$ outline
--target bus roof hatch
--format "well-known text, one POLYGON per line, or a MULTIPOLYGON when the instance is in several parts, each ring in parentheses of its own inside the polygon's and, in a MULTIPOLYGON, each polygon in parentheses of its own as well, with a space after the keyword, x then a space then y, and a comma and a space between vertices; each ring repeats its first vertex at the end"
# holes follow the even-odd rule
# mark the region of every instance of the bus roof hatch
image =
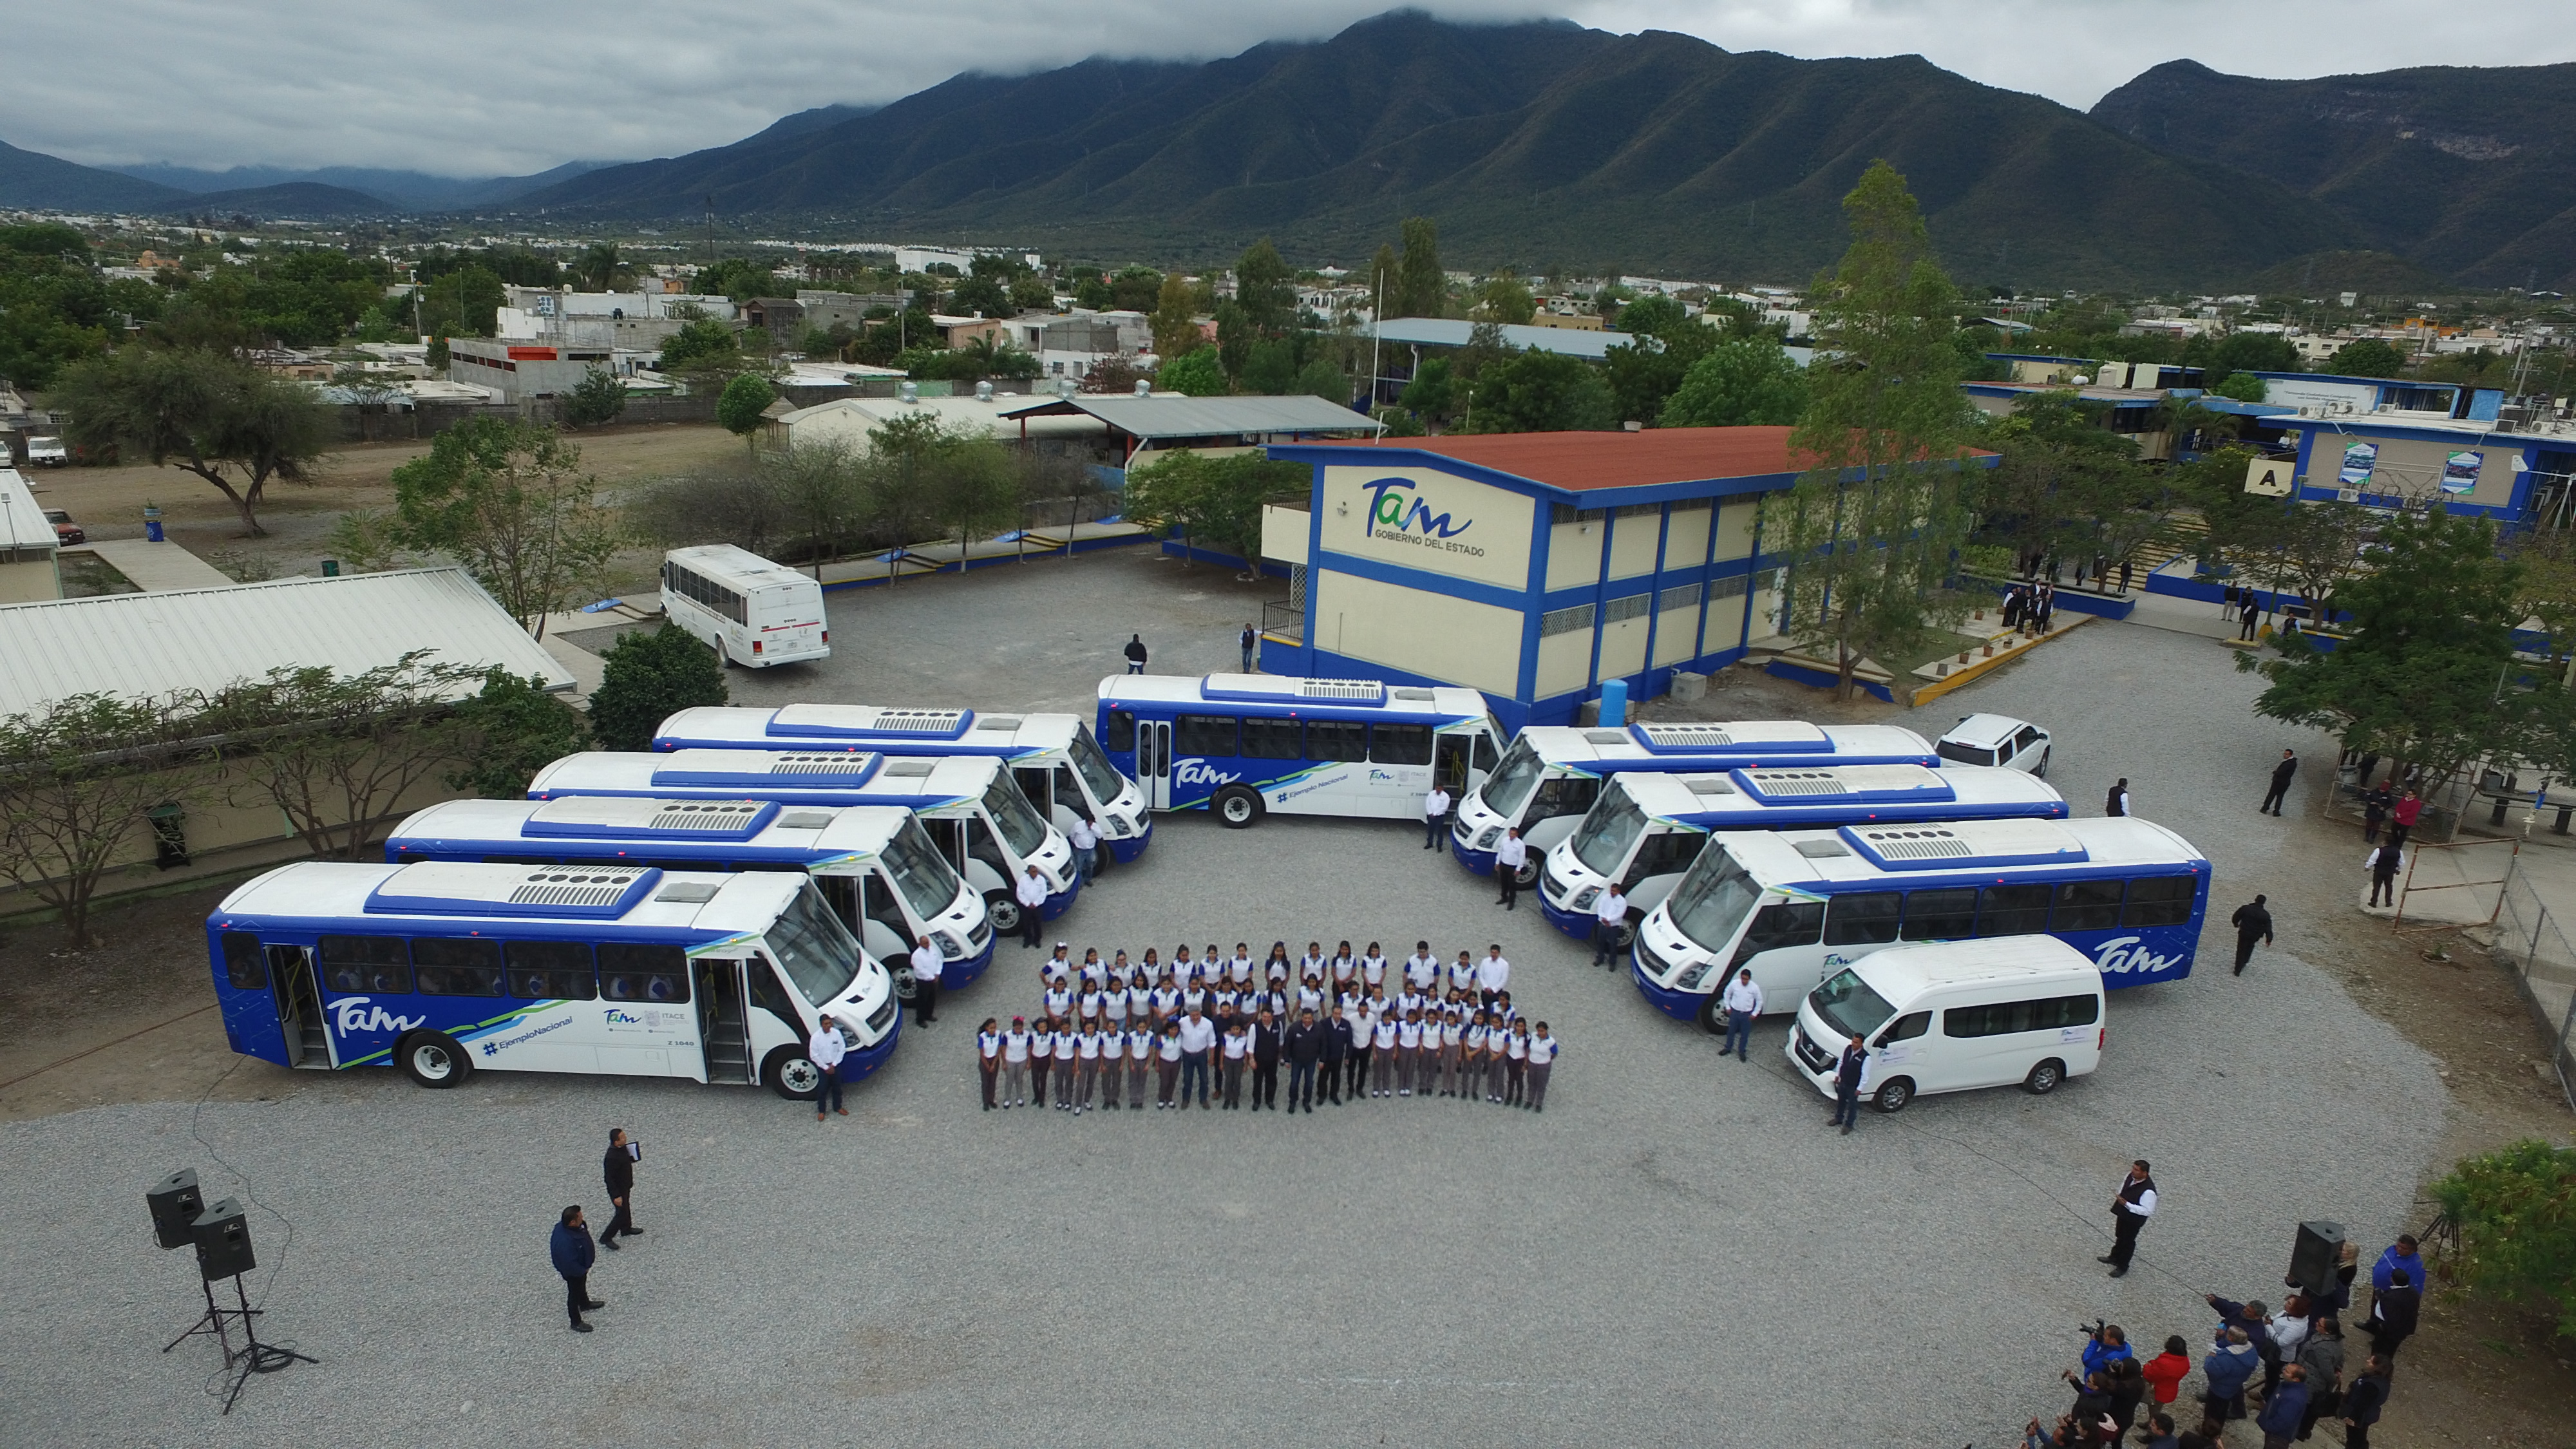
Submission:
POLYGON ((636 797, 562 797, 542 803, 521 826, 525 837, 653 838, 708 841, 744 841, 758 834, 780 811, 776 802, 748 801, 660 800, 636 797))
POLYGON ((1993 820, 1905 826, 1846 826, 1838 833, 1879 868, 1889 870, 1940 870, 1970 867, 2083 863, 2090 858, 2086 848, 2069 832, 2054 822, 2031 820, 1993 820))
POLYGON ((425 862, 405 866, 389 875, 369 895, 365 909, 371 913, 479 916, 549 917, 612 920, 623 916, 664 878, 659 868, 598 866, 542 867, 449 862, 425 862))
POLYGON ((1630 726, 1630 735, 1640 746, 1654 753, 1720 754, 1735 753, 1830 753, 1834 745, 1819 726, 1802 721, 1738 721, 1719 723, 1641 723, 1630 726))

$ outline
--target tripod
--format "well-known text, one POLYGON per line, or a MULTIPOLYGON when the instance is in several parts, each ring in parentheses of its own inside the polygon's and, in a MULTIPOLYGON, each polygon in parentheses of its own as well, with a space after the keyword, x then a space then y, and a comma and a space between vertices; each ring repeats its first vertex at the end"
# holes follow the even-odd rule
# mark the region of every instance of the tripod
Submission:
POLYGON ((254 1319, 265 1310, 250 1307, 241 1275, 235 1274, 233 1279, 238 1307, 223 1307, 215 1301, 210 1280, 200 1281, 206 1302, 206 1311, 199 1321, 164 1347, 165 1355, 190 1336, 214 1335, 225 1354, 225 1368, 230 1380, 222 1412, 228 1415, 251 1375, 278 1372, 294 1362, 319 1363, 316 1359, 285 1348, 258 1342, 254 1319), (230 1341, 229 1320, 237 1320, 245 1342, 237 1349, 230 1341))

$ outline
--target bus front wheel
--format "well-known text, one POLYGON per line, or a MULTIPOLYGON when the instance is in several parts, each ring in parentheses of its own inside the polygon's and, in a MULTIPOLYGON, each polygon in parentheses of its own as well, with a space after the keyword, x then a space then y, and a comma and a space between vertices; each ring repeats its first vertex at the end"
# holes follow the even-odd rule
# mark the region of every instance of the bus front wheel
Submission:
POLYGON ((1259 820, 1263 812, 1262 802, 1257 792, 1242 786, 1230 786, 1217 793, 1212 802, 1213 807, 1220 819, 1227 827, 1236 829, 1247 828, 1259 820))
POLYGON ((1885 1114, 1892 1114, 1903 1110, 1915 1097, 1914 1085, 1909 1078, 1897 1077, 1882 1084, 1874 1095, 1873 1104, 1876 1110, 1885 1114))
POLYGON ((1704 999, 1698 1014, 1699 1022, 1706 1034, 1724 1036, 1728 1028, 1727 1014, 1723 1008, 1720 993, 1712 992, 1704 999))
POLYGON ((415 1032, 402 1039, 395 1048, 395 1060, 408 1077, 422 1087, 437 1089, 450 1088, 460 1083, 472 1070, 470 1060, 459 1044, 446 1034, 432 1031, 415 1032))
POLYGON ((917 990, 917 983, 909 964, 892 967, 891 973, 895 997, 907 1005, 914 1001, 917 990))
POLYGON ((2053 1092, 2065 1079, 2065 1070, 2062 1063, 2054 1059, 2042 1060, 2032 1068, 2023 1085, 2027 1091, 2034 1095, 2045 1095, 2053 1092))
POLYGON ((810 1100, 822 1084, 822 1073, 801 1046, 783 1045, 772 1050, 763 1063, 762 1078, 779 1096, 791 1100, 810 1100))
POLYGON ((1006 937, 1016 934, 1021 928, 1021 913, 1024 907, 1010 894, 997 893, 986 898, 987 921, 998 936, 1006 937))

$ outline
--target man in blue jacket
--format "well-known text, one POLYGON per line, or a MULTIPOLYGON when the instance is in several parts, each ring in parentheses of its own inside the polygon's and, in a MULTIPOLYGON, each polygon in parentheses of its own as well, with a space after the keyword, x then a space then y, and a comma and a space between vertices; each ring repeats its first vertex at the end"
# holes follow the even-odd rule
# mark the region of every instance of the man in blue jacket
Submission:
POLYGON ((595 1246, 586 1228, 581 1207, 574 1205, 564 1209, 561 1220, 551 1233, 550 1254, 554 1268, 565 1281, 567 1307, 572 1331, 587 1333, 593 1329, 582 1317, 584 1311, 602 1308, 604 1303, 589 1298, 586 1277, 595 1260, 595 1246))
POLYGON ((2219 1343, 2204 1360, 2202 1366, 2206 1387, 2203 1400, 2208 1418, 2221 1424, 2244 1417, 2244 1389, 2260 1364, 2243 1328, 2223 1329, 2219 1343))
POLYGON ((2417 1240, 2412 1235, 2400 1235, 2392 1246, 2386 1249, 2373 1266, 2372 1282, 2375 1293, 2385 1293, 2391 1288, 2394 1273, 2402 1270, 2407 1274, 2410 1282, 2419 1289, 2429 1285, 2427 1265, 2419 1253, 2417 1240))
POLYGON ((2311 1390, 2305 1379, 2305 1368, 2294 1363, 2285 1369, 2280 1384, 2266 1400, 2256 1419, 2256 1425, 2264 1435, 2264 1449, 2288 1449, 2299 1431, 2305 1416, 2311 1390))

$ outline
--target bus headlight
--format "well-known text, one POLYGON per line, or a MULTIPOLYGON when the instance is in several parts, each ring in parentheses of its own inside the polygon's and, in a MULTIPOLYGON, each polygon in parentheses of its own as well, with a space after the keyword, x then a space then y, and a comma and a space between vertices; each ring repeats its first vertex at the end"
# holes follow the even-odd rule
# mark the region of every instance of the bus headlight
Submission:
POLYGON ((1578 911, 1590 909, 1598 897, 1599 891, 1597 887, 1587 887, 1578 894, 1570 904, 1570 909, 1578 911))
POLYGON ((1501 834, 1501 827, 1489 827, 1476 837, 1474 848, 1480 850, 1489 850, 1495 846, 1501 834))
POLYGON ((944 960, 955 960, 964 956, 964 946, 953 936, 942 932, 935 937, 944 960))
POLYGON ((1698 990, 1716 964, 1713 958, 1698 962, 1686 968, 1673 982, 1674 989, 1688 991, 1698 990))

